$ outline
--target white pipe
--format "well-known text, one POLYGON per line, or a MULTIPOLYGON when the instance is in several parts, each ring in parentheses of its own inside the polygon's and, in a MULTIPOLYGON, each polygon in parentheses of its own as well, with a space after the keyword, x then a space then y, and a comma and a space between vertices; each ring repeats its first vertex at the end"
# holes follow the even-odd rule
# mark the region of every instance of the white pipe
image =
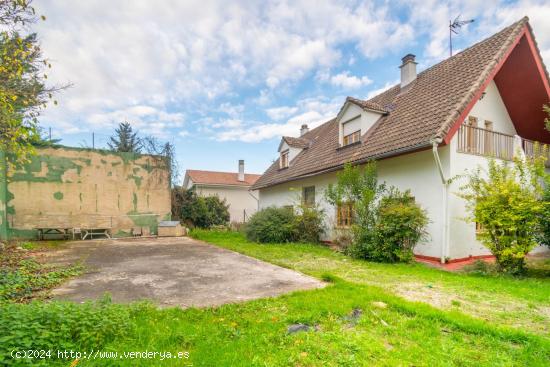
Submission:
POLYGON ((442 141, 441 137, 436 139, 432 140, 432 150, 434 158, 443 186, 443 215, 444 221, 442 237, 443 243, 441 250, 440 260, 443 265, 446 261, 447 256, 448 258, 449 248, 449 235, 448 227, 449 223, 448 212, 448 198, 449 180, 446 179, 443 170, 440 158, 437 150, 438 146, 442 141))
POLYGON ((248 194, 253 198, 256 200, 257 206, 257 208, 258 212, 260 208, 259 207, 260 202, 259 201, 259 197, 257 197, 252 194, 252 190, 248 190, 248 194))

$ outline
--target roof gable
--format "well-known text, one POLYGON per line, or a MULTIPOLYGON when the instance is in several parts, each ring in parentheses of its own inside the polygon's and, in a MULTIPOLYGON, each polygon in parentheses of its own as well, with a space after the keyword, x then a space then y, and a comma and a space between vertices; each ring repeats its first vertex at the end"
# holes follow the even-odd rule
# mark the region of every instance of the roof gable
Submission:
POLYGON ((185 180, 186 184, 190 179, 194 185, 198 185, 241 186, 251 186, 259 179, 261 175, 255 174, 245 174, 245 181, 238 181, 238 173, 234 172, 220 172, 214 171, 192 170, 186 170, 185 180))
POLYGON ((312 139, 309 149, 299 154, 290 168, 279 172, 277 164, 272 165, 256 183, 253 188, 264 187, 321 173, 339 169, 347 162, 360 163, 375 159, 380 159, 431 147, 433 138, 450 138, 464 119, 462 114, 473 103, 478 100, 483 90, 496 74, 495 70, 508 56, 529 28, 527 18, 524 18, 492 36, 419 73, 415 81, 409 84, 406 89, 401 89, 399 84, 368 100, 363 101, 349 97, 344 105, 351 103, 376 109, 384 114, 370 130, 367 138, 363 144, 339 148, 338 139, 338 123, 336 119, 328 121, 304 136, 308 139, 315 130, 316 139, 312 139))
POLYGON ((281 151, 281 146, 282 148, 283 143, 285 143, 290 147, 303 149, 309 147, 310 143, 309 139, 303 138, 298 138, 287 136, 283 136, 279 145, 278 151, 281 151))

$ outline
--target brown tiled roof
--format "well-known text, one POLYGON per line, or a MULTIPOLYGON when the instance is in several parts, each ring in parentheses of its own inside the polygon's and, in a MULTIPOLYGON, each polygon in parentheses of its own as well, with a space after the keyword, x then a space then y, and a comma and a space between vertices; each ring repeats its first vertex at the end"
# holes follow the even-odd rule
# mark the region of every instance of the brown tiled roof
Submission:
POLYGON ((245 181, 238 181, 238 173, 226 172, 209 171, 197 170, 187 170, 186 175, 192 180, 194 184, 226 185, 231 185, 248 186, 252 185, 259 179, 261 175, 257 174, 245 174, 245 181))
POLYGON ((301 148, 305 148, 309 147, 310 141, 307 139, 303 138, 299 138, 287 136, 283 136, 283 138, 282 138, 289 146, 294 147, 301 148))
POLYGON ((274 162, 252 188, 261 188, 338 169, 346 162, 364 162, 370 159, 378 159, 429 147, 435 137, 444 137, 454 123, 494 68, 505 56, 507 51, 521 33, 528 21, 526 17, 494 35, 435 65, 418 74, 417 78, 403 90, 397 85, 366 101, 350 98, 345 101, 355 103, 370 109, 377 109, 381 112, 388 112, 381 117, 363 138, 363 143, 346 147, 339 147, 337 121, 333 119, 310 131, 301 137, 310 141, 309 149, 305 149, 293 159, 288 168, 280 169, 278 162, 274 162))
POLYGON ((389 112, 387 108, 371 100, 362 100, 352 97, 347 96, 349 97, 346 98, 346 102, 350 102, 355 104, 364 109, 376 111, 384 113, 388 113, 389 112))

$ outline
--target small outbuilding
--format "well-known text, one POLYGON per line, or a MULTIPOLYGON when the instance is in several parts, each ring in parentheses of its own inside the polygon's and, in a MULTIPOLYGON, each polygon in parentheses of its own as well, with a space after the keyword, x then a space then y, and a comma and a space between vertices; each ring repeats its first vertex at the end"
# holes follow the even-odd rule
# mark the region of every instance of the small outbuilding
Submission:
POLYGON ((158 225, 158 237, 180 237, 185 235, 185 228, 181 226, 180 221, 161 221, 158 225))

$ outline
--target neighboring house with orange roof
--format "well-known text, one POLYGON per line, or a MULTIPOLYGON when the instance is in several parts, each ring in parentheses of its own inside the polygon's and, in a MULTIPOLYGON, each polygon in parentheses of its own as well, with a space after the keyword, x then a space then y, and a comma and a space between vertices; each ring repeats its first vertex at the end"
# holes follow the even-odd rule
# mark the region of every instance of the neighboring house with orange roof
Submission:
POLYGON ((272 164, 252 188, 260 191, 260 207, 293 205, 299 192, 304 202, 317 202, 327 213, 327 240, 334 239, 339 229, 348 227, 352 217, 350 207, 335 208, 326 202, 324 193, 328 185, 336 181, 336 174, 346 162, 360 165, 372 160, 377 160, 379 180, 403 190, 409 189, 423 208, 427 210, 430 221, 428 228, 429 237, 414 249, 417 255, 440 260, 465 258, 490 254, 476 238, 476 224, 463 221, 467 214, 464 200, 455 195, 461 185, 460 180, 449 180, 479 165, 486 165, 488 155, 501 160, 510 160, 515 152, 532 156, 535 142, 550 144, 550 133, 545 130, 542 106, 550 101, 549 79, 527 18, 524 18, 492 36, 417 74, 415 56, 408 54, 401 60, 401 82, 369 100, 348 97, 335 118, 310 131, 303 125, 298 138, 283 137, 279 146, 279 160, 272 164))
POLYGON ((251 190, 251 186, 258 180, 261 175, 257 174, 246 174, 244 171, 244 161, 239 159, 239 168, 238 172, 226 172, 195 170, 186 170, 183 186, 188 189, 194 188, 199 196, 217 196, 221 199, 225 199, 227 204, 229 205, 230 221, 238 223, 246 222, 258 209, 258 194, 257 190, 251 190))

